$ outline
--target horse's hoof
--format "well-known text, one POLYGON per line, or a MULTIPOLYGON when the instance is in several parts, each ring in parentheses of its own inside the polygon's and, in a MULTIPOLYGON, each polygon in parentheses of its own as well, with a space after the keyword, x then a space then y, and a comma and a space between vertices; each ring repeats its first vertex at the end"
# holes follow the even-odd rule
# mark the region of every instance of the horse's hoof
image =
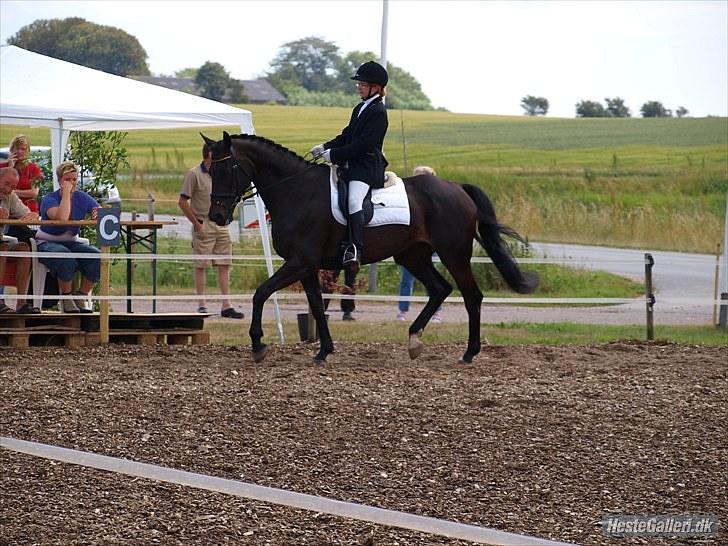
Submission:
POLYGON ((421 335, 421 330, 418 334, 414 334, 410 335, 409 340, 408 347, 409 355, 412 360, 416 359, 422 353, 424 349, 424 344, 419 340, 419 335, 421 335))
POLYGON ((259 350, 252 352, 252 356, 255 363, 259 363, 263 361, 269 352, 269 348, 267 345, 263 345, 259 350))
POLYGON ((319 365, 324 365, 326 362, 324 358, 314 357, 313 360, 313 364, 318 366, 319 365))
POLYGON ((473 359, 471 358, 473 357, 468 357, 462 356, 458 361, 459 364, 471 364, 473 359))

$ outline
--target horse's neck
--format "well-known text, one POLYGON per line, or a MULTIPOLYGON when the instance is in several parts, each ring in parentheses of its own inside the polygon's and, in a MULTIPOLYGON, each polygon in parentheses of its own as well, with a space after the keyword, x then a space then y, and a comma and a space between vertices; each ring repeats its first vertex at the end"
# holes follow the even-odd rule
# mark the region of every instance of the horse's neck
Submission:
POLYGON ((281 151, 261 146, 256 152, 256 164, 255 185, 269 210, 289 198, 293 198, 290 191, 282 191, 287 184, 293 183, 297 174, 302 173, 308 168, 309 164, 281 151))

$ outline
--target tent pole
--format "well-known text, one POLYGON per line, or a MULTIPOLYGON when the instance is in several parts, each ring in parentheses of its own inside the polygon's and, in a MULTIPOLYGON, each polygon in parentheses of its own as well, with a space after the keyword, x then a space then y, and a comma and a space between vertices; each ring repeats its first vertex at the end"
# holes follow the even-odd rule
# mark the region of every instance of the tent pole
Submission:
MULTIPOLYGON (((265 259, 269 277, 274 274, 272 255, 266 218, 265 205, 257 192, 254 199, 255 201, 260 233, 264 249, 265 259)), ((284 345, 285 342, 280 311, 277 299, 277 295, 274 292, 271 297, 273 301, 275 318, 277 323, 279 342, 284 345)))

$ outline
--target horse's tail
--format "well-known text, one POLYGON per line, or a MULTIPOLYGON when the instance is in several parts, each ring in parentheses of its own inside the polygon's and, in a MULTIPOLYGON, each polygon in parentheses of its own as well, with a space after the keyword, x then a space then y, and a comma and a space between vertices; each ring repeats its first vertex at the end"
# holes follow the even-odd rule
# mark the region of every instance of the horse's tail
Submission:
POLYGON ((485 193, 478 187, 468 184, 462 184, 464 190, 476 205, 478 212, 478 233, 475 237, 479 244, 483 247, 510 288, 519 293, 532 293, 538 285, 538 277, 533 273, 521 271, 501 236, 505 235, 516 239, 525 244, 524 239, 513 229, 498 223, 492 203, 485 193))

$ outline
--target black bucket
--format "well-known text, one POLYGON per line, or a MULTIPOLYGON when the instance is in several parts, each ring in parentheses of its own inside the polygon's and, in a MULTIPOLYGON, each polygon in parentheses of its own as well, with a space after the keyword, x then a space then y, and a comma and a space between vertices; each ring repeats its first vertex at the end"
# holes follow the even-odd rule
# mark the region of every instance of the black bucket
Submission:
MULTIPOLYGON (((309 337, 308 334, 308 321, 309 313, 298 313, 297 316, 299 335, 301 341, 307 341, 309 337)), ((317 341, 319 338, 319 334, 317 326, 314 320, 314 341, 317 341)), ((328 322, 329 316, 327 313, 325 316, 326 321, 328 322)))

